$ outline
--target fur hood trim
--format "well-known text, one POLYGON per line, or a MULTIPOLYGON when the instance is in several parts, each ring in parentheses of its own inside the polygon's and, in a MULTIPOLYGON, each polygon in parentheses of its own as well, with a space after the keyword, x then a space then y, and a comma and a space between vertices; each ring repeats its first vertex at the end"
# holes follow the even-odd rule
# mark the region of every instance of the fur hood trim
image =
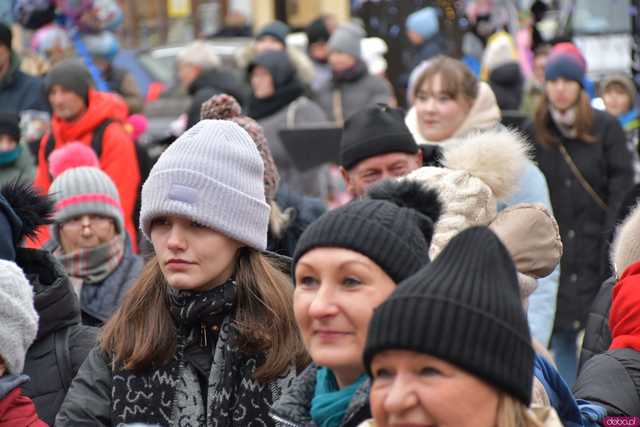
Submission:
POLYGON ((640 243, 637 236, 640 235, 640 204, 638 204, 617 228, 615 233, 615 237, 611 246, 610 258, 614 273, 618 279, 626 269, 633 263, 640 260, 640 243))

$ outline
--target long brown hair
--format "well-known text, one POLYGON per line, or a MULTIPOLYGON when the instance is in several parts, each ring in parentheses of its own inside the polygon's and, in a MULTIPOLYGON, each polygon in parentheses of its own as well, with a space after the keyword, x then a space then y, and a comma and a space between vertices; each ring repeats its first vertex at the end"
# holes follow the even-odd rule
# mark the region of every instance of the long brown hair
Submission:
MULTIPOLYGON (((536 109, 534 116, 534 125, 536 137, 536 142, 548 146, 556 145, 557 143, 550 130, 550 121, 552 120, 550 114, 550 101, 545 91, 536 109)), ((591 132, 593 119, 592 111, 588 94, 583 90, 581 90, 577 104, 577 111, 575 125, 577 139, 587 143, 592 143, 597 142, 591 132)))
MULTIPOLYGON (((294 362, 299 368, 309 361, 296 325, 292 307, 293 289, 290 279, 282 270, 275 259, 249 248, 243 248, 239 251, 234 275, 237 285, 237 302, 233 325, 238 332, 238 347, 246 353, 265 352, 265 360, 256 371, 256 380, 265 383, 281 375, 294 362)), ((100 346, 103 351, 113 356, 113 363, 122 365, 125 369, 139 371, 160 366, 167 363, 175 355, 177 341, 175 326, 167 305, 168 286, 155 256, 147 262, 143 271, 124 299, 120 307, 105 325, 99 339, 100 346)))

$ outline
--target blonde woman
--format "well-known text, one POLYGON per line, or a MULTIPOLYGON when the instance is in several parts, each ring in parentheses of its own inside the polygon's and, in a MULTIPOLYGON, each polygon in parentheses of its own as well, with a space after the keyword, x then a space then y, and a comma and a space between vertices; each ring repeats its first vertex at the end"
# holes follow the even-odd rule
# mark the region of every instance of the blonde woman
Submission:
POLYGON ((434 261, 400 284, 391 296, 376 309, 371 321, 364 353, 364 362, 372 381, 369 404, 377 427, 399 425, 454 425, 460 427, 533 427, 542 425, 528 409, 531 399, 534 353, 526 320, 521 306, 516 270, 509 254, 496 235, 485 227, 473 227, 455 236, 434 261))

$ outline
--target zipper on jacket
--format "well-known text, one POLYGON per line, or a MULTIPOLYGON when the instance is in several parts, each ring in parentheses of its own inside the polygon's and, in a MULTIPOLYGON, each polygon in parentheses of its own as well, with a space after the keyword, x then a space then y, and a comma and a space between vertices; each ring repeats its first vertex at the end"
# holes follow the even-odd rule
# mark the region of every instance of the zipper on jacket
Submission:
POLYGON ((275 414, 271 413, 270 412, 270 417, 272 418, 276 421, 282 424, 286 427, 300 427, 300 426, 275 414))
POLYGON ((207 337, 207 326, 205 322, 201 322, 201 341, 200 343, 201 347, 205 348, 208 346, 207 337))

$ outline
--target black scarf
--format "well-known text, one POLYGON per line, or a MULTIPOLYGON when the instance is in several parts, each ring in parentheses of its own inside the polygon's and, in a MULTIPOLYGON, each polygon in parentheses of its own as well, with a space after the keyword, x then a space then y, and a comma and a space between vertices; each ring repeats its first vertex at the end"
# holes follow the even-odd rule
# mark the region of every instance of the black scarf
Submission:
POLYGON ((285 85, 276 89, 275 93, 271 97, 258 99, 253 94, 249 100, 247 116, 257 120, 270 116, 285 107, 304 94, 304 88, 300 82, 295 78, 285 85))
POLYGON ((171 292, 167 302, 175 322, 178 340, 176 354, 169 363, 164 366, 138 374, 120 369, 113 369, 112 408, 112 424, 117 425, 138 422, 154 425, 172 426, 179 419, 179 425, 194 425, 212 427, 251 426, 273 426, 268 415, 271 403, 280 395, 282 387, 288 385, 279 381, 269 384, 260 384, 254 378, 255 369, 264 359, 264 354, 245 354, 236 347, 234 337, 236 332, 232 324, 232 314, 235 306, 236 284, 232 279, 228 282, 207 292, 195 293, 184 291, 171 292), (220 316, 225 316, 213 351, 213 361, 210 371, 205 410, 200 387, 192 366, 185 362, 184 351, 187 346, 202 342, 202 325, 216 324, 220 316))
POLYGON ((365 63, 360 59, 358 59, 355 64, 351 67, 345 70, 339 71, 341 72, 332 71, 332 78, 335 83, 347 83, 356 81, 360 79, 368 74, 368 69, 365 63))

